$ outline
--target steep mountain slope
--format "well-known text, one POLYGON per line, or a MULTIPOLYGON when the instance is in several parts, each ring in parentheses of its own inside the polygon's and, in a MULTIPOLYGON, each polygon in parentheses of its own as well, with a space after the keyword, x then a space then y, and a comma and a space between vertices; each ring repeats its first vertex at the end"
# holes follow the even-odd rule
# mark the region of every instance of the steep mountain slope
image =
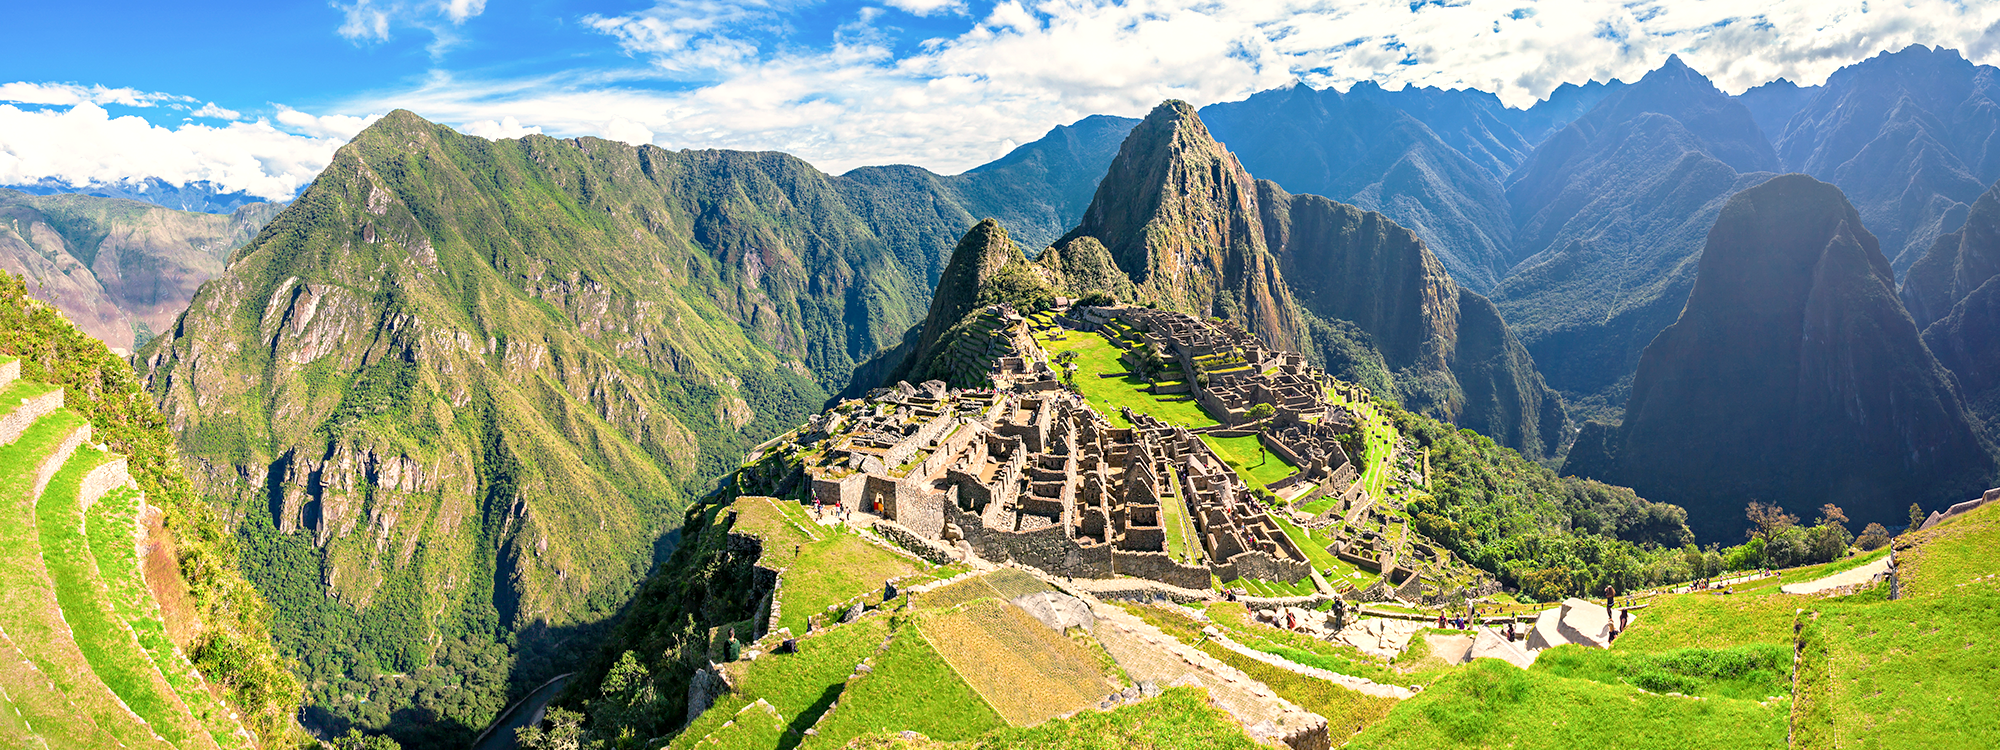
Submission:
POLYGON ((271 611, 240 571, 228 533, 182 472, 164 421, 141 390, 130 366, 30 294, 20 278, 0 277, 0 466, 0 541, 5 661, 0 680, 7 704, 0 740, 11 747, 81 748, 126 747, 236 748, 296 746, 300 685, 271 645, 271 611))
POLYGON ((1200 117, 1184 103, 1168 102, 1155 109, 1129 136, 1080 225, 1050 251, 1058 257, 1082 256, 1100 244, 1135 286, 1136 299, 1172 309, 1236 321, 1274 347, 1311 352, 1342 376, 1371 383, 1389 375, 1400 398, 1415 409, 1489 434, 1535 458, 1554 452, 1566 422, 1560 402, 1536 373, 1528 356, 1487 300, 1459 287, 1421 239, 1385 216, 1314 196, 1293 196, 1269 181, 1255 181, 1206 130, 1200 117))
POLYGON ((1853 200, 1870 230, 1879 236, 1899 278, 1943 234, 1957 229, 1969 204, 2000 175, 2000 69, 1973 65, 1956 51, 1915 45, 1895 53, 1883 53, 1835 72, 1812 102, 1794 116, 1782 134, 1771 133, 1787 166, 1840 186, 1853 200))
POLYGON ((1839 504, 1855 522, 1895 523, 1904 518, 1908 502, 1942 506, 1984 488, 1995 472, 1991 448, 1971 427, 1951 377, 1918 338, 1916 327, 1893 294, 1893 277, 1875 239, 1837 188, 1802 175, 1785 175, 1738 194, 1723 208, 1701 257, 1698 277, 1680 319, 1645 349, 1621 427, 1590 431, 1603 447, 1579 445, 1566 472, 1630 486, 1646 497, 1687 507, 1690 527, 1709 540, 1733 538, 1744 527, 1743 506, 1753 500, 1775 503, 1804 518, 1822 503, 1839 504))
POLYGON ((1621 405, 1640 354, 1656 333, 1674 321, 1691 286, 1704 236, 1729 196, 1769 177, 1741 170, 1774 168, 1776 159, 1747 111, 1677 59, 1616 93, 1542 144, 1511 180, 1507 191, 1517 225, 1516 248, 1524 257, 1494 292, 1494 301, 1540 365, 1547 380, 1583 413, 1604 417, 1621 405))
POLYGON ((1511 262, 1512 229, 1498 179, 1519 162, 1527 145, 1483 105, 1491 104, 1469 92, 1414 91, 1385 92, 1372 84, 1358 84, 1345 95, 1333 89, 1315 90, 1303 85, 1261 93, 1241 102, 1210 105, 1199 112, 1215 137, 1228 145, 1249 171, 1295 192, 1323 195, 1385 214, 1420 235, 1456 280, 1478 290, 1493 287, 1511 262), (1436 120, 1455 141, 1451 144, 1403 106, 1436 120))
POLYGON ((1820 86, 1801 87, 1787 79, 1782 78, 1746 90, 1734 98, 1749 110, 1760 131, 1770 140, 1775 142, 1784 132, 1786 125, 1793 116, 1808 105, 1824 87, 1820 86))
POLYGON ((1514 123, 1530 111, 1507 108, 1496 95, 1475 89, 1442 89, 1432 86, 1423 87, 1407 86, 1396 91, 1387 91, 1373 81, 1356 82, 1345 95, 1350 100, 1370 101, 1399 110, 1423 123, 1450 147, 1473 161, 1497 180, 1518 168, 1534 146, 1514 129, 1514 123))
POLYGON ((1984 421, 1990 437, 2000 425, 2000 331, 2000 269, 2000 183, 1975 200, 1960 230, 1941 236, 1928 253, 1911 268, 1902 288, 1902 299, 1924 335, 1925 342, 1943 364, 1957 376, 1974 414, 1984 421))
MULTIPOLYGON (((961 202, 975 218, 994 217, 1010 230, 1016 242, 1029 249, 1045 248, 1072 226, 1088 206, 1119 146, 1138 120, 1096 114, 1069 125, 1056 127, 1042 138, 1017 148, 998 160, 947 178, 961 202)), ((855 177, 854 171, 843 177, 855 177)))
POLYGON ((1588 81, 1581 85, 1565 82, 1550 92, 1549 96, 1524 110, 1510 110, 1506 122, 1531 146, 1538 145, 1573 121, 1587 113, 1605 98, 1629 85, 1621 80, 1614 79, 1608 82, 1588 81))
POLYGON ((956 247, 933 295, 931 305, 915 346, 885 381, 905 380, 915 382, 941 378, 956 387, 971 387, 986 375, 984 366, 977 372, 959 372, 943 359, 949 340, 973 334, 978 311, 996 304, 1008 304, 1021 313, 1032 314, 1052 301, 1052 289, 996 220, 986 218, 969 230, 956 247))
POLYGON ((203 282, 219 273, 232 252, 254 236, 284 205, 254 202, 222 215, 180 211, 134 201, 77 194, 39 196, 0 189, 0 268, 27 279, 38 298, 55 305, 89 334, 124 354, 170 326, 203 282))

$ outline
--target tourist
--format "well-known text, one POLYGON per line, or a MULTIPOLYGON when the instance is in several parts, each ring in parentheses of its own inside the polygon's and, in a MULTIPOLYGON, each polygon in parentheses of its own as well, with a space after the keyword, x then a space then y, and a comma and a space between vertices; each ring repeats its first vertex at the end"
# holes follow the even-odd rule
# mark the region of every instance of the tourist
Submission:
POLYGON ((1615 604, 1615 588, 1608 584, 1604 589, 1605 602, 1605 607, 1608 611, 1613 609, 1615 604))
POLYGON ((1440 629, 1444 629, 1447 624, 1447 619, 1446 614, 1441 610, 1437 619, 1437 627, 1440 629))

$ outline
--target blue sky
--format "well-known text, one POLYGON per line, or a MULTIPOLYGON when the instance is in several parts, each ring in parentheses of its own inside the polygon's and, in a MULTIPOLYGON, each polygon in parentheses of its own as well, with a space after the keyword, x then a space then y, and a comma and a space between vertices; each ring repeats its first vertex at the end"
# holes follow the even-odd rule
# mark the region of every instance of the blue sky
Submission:
POLYGON ((1355 81, 1482 88, 1523 107, 1561 83, 1636 77, 1676 53, 1732 93, 1781 76, 1812 85, 1841 65, 1916 42, 1960 49, 1978 63, 2000 62, 2000 0, 1338 0, 623 0, 346 0, 278 3, 43 2, 16 3, 8 44, 0 48, 0 184, 54 177, 77 184, 156 176, 176 183, 200 178, 278 198, 310 179, 338 147, 373 118, 399 106, 480 136, 593 135, 666 146, 788 150, 834 173, 865 164, 912 163, 950 174, 982 163, 1061 124, 1095 113, 1137 115, 1169 96, 1207 104, 1298 81, 1344 89, 1355 81))

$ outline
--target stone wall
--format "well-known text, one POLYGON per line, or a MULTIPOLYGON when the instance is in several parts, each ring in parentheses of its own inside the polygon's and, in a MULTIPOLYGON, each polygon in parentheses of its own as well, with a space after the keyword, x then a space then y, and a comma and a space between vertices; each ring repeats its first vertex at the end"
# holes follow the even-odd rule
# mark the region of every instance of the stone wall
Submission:
POLYGON ((1190 566, 1179 563, 1163 552, 1137 552, 1114 549, 1111 556, 1113 573, 1151 580, 1182 588, 1199 590, 1209 588, 1211 572, 1206 566, 1190 566))
POLYGON ((131 483, 127 460, 123 457, 116 457, 88 472, 81 482, 78 500, 83 510, 88 511, 95 503, 113 490, 131 483))
POLYGON ((1226 582, 1241 577, 1246 577, 1264 580, 1280 580, 1290 583, 1309 577, 1312 571, 1309 563, 1297 560, 1280 560, 1261 550, 1253 550, 1240 553, 1229 558, 1226 563, 1211 565, 1217 577, 1226 582))
POLYGON ((964 512, 954 506, 946 508, 947 519, 964 533, 965 540, 977 556, 993 562, 1014 561, 1058 575, 1080 578, 1109 578, 1112 574, 1111 548, 1106 545, 1083 546, 1066 535, 1067 526, 1057 524, 1026 532, 1014 532, 987 528, 978 515, 964 512))
POLYGON ((893 543, 930 562, 942 565, 955 561, 955 557, 950 549, 920 535, 908 528, 887 519, 876 520, 872 526, 873 530, 893 543))
POLYGON ((849 510, 858 510, 863 488, 867 475, 856 472, 836 480, 821 478, 813 478, 811 485, 811 492, 814 499, 824 506, 837 507, 849 510))
POLYGON ((40 396, 23 400, 13 411, 0 418, 0 444, 10 444, 16 440, 39 418, 64 405, 64 389, 57 388, 40 396))

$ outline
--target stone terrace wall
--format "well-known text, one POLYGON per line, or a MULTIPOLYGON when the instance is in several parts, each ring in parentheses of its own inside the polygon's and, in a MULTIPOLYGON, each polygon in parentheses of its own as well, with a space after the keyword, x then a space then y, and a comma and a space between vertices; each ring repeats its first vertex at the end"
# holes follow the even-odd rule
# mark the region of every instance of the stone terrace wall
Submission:
POLYGON ((930 562, 941 565, 951 563, 956 559, 951 550, 937 542, 933 541, 898 523, 883 518, 874 522, 872 529, 886 539, 930 562))
POLYGON ((98 501, 113 490, 131 483, 128 460, 122 457, 118 457, 93 469, 82 479, 79 494, 79 502, 82 508, 87 511, 98 501))
POLYGON ((1115 573, 1156 581, 1187 589, 1205 589, 1209 587, 1211 572, 1206 566, 1196 567, 1181 564, 1163 552, 1135 552, 1115 549, 1112 553, 1112 566, 1115 573))
POLYGON ((952 506, 945 508, 948 520, 959 528, 976 555, 987 560, 997 562, 1014 561, 1055 574, 1079 578, 1109 578, 1112 574, 1111 548, 1107 545, 1083 546, 1066 535, 1066 526, 1058 524, 1027 532, 1014 532, 987 528, 978 515, 963 512, 952 506))

